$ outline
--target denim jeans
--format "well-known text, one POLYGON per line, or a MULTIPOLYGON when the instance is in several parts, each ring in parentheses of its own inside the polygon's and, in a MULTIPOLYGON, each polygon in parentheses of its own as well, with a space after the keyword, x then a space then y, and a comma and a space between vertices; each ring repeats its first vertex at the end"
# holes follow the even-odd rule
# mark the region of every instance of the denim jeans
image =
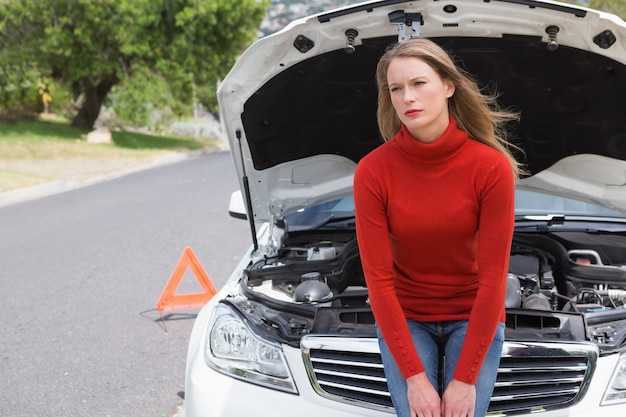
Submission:
MULTIPOLYGON (((416 348, 429 380, 441 396, 448 384, 452 380, 457 361, 462 348, 468 323, 467 321, 428 322, 416 322, 408 320, 407 322, 416 348), (439 381, 439 364, 443 357, 443 381, 439 381)), ((476 400, 474 417, 484 417, 487 411, 497 375, 504 338, 504 323, 500 323, 497 329, 494 340, 485 358, 476 382, 476 400)), ((387 382, 395 410, 398 417, 416 417, 410 415, 406 381, 396 366, 395 361, 381 335, 378 330, 378 338, 387 382)))

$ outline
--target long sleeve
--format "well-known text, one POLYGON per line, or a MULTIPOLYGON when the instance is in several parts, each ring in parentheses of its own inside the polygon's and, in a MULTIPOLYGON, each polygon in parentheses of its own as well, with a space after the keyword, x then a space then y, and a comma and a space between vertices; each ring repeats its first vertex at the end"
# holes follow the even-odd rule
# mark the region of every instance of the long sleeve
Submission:
POLYGON ((396 295, 394 280, 395 274, 391 249, 389 226, 387 220, 385 198, 375 176, 367 167, 358 166, 355 174, 354 185, 354 196, 356 209, 356 225, 362 264, 367 281, 370 305, 376 316, 376 320, 386 342, 401 370, 405 379, 424 370, 412 341, 404 312, 396 295))
POLYGON ((506 293, 506 280, 514 223, 514 180, 508 159, 496 159, 489 181, 481 192, 480 201, 477 256, 478 270, 478 289, 471 312, 465 340, 454 374, 455 379, 474 384, 496 330, 498 324, 502 319, 502 314, 506 293))

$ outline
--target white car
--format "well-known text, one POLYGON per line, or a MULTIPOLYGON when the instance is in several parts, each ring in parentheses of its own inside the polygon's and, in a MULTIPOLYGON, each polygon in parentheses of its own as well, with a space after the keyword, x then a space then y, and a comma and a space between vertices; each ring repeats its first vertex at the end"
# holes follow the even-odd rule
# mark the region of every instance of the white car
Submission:
POLYGON ((381 143, 376 122, 375 65, 389 44, 415 37, 426 37, 442 45, 486 88, 497 89, 502 105, 518 107, 522 117, 514 132, 530 175, 519 181, 516 199, 516 225, 508 279, 506 341, 489 413, 495 415, 562 417, 624 417, 626 413, 626 83, 626 23, 615 16, 563 3, 533 0, 380 0, 341 8, 294 21, 280 32, 261 39, 244 52, 218 90, 220 109, 240 186, 232 201, 231 214, 249 219, 252 243, 225 285, 198 314, 189 342, 186 372, 186 413, 187 417, 282 416, 314 417, 387 416, 394 413, 384 377, 355 236, 352 182, 356 163, 381 143))

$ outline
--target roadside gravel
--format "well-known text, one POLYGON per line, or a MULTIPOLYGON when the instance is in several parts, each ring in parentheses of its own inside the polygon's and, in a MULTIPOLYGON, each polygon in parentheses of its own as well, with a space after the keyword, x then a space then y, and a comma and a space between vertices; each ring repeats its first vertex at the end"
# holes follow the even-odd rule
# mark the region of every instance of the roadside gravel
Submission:
POLYGON ((0 193, 0 207, 34 199, 107 180, 163 165, 173 163, 211 153, 222 151, 225 147, 211 147, 188 152, 172 152, 156 158, 79 159, 63 160, 0 160, 0 173, 7 172, 32 177, 32 185, 0 193))

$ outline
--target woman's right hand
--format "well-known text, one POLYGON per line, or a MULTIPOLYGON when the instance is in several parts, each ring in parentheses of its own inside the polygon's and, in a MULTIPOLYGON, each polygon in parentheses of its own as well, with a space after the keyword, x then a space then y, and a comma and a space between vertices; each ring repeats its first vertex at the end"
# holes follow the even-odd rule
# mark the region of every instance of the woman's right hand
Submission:
POLYGON ((441 400, 436 390, 428 379, 425 372, 420 373, 412 376, 407 379, 407 393, 411 416, 424 417, 441 417, 441 400))

